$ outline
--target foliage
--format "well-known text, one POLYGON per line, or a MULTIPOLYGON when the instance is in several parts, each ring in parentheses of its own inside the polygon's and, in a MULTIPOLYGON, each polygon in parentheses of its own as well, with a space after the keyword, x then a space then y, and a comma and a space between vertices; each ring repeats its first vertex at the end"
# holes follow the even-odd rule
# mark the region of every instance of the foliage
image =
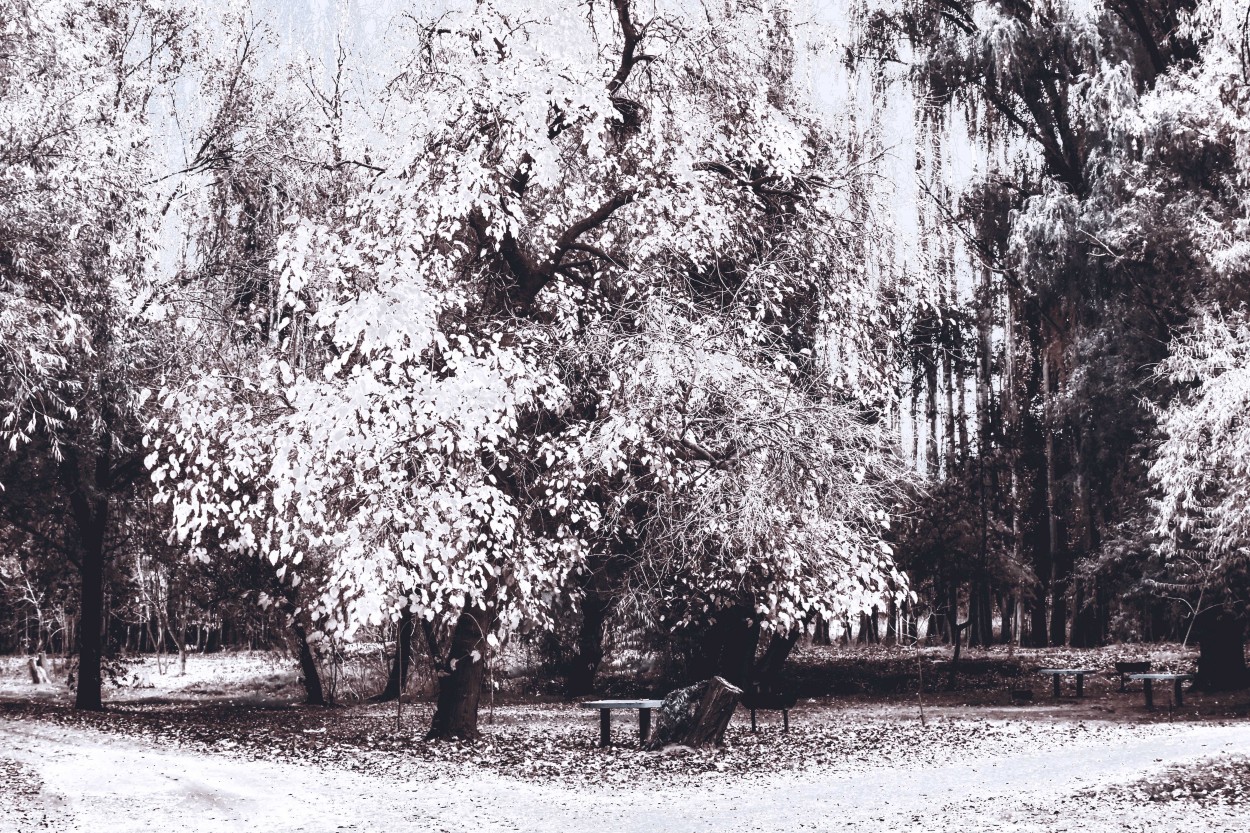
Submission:
POLYGON ((1157 532, 1166 545, 1168 578, 1191 596, 1207 589, 1216 597, 1229 596, 1244 604, 1250 584, 1246 554, 1250 545, 1250 518, 1247 514, 1246 486, 1250 479, 1245 413, 1250 402, 1250 329, 1241 316, 1231 319, 1208 316, 1172 344, 1172 353, 1159 369, 1160 374, 1183 389, 1161 416, 1160 428, 1164 435, 1149 475, 1158 488, 1157 532))
POLYGON ((268 338, 228 369, 200 367, 159 395, 169 415, 159 421, 148 460, 182 538, 206 554, 213 547, 265 555, 293 587, 311 561, 329 571, 310 606, 320 627, 345 633, 408 609, 438 623, 476 606, 498 610, 501 635, 545 624, 590 554, 636 541, 639 585, 684 586, 710 603, 745 590, 767 620, 789 628, 815 606, 857 605, 903 583, 878 539, 898 469, 873 408, 888 407, 890 273, 877 269, 876 240, 850 231, 871 210, 853 160, 804 103, 789 13, 780 7, 736 8, 693 15, 674 5, 642 21, 622 2, 575 13, 557 5, 517 23, 507 4, 465 4, 432 21, 406 21, 414 47, 395 60, 407 70, 386 87, 378 121, 342 143, 365 150, 367 174, 340 182, 345 202, 310 200, 284 225, 271 267, 275 299, 268 338))

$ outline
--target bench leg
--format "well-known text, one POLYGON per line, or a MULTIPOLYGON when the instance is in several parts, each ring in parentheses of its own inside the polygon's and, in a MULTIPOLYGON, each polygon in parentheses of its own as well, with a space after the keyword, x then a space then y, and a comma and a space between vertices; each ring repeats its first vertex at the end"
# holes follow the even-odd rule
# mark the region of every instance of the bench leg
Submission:
POLYGON ((788 710, 783 710, 783 731, 788 734, 789 727, 788 720, 788 710))
POLYGON ((1076 675, 1076 696, 1079 698, 1083 697, 1084 677, 1083 673, 1076 675))
POLYGON ((1119 691, 1122 693, 1126 691, 1126 676, 1123 672, 1120 675, 1120 680, 1119 691))
POLYGON ((647 741, 649 736, 651 724, 651 710, 648 708, 642 708, 639 713, 639 735, 640 745, 644 745, 647 741))
POLYGON ((1183 706, 1183 680, 1179 678, 1175 680, 1175 705, 1179 707, 1183 706))
POLYGON ((1060 697, 1061 692, 1060 687, 1060 675, 1056 674, 1052 674, 1053 688, 1053 697, 1057 698, 1060 697))
POLYGON ((750 709, 752 731, 753 733, 757 732, 757 725, 756 708, 750 709))
POLYGON ((600 748, 607 748, 610 744, 610 727, 611 713, 610 709, 600 709, 600 748))
POLYGON ((1154 707, 1153 700, 1152 680, 1147 678, 1143 680, 1143 688, 1145 699, 1146 708, 1151 711, 1154 707))

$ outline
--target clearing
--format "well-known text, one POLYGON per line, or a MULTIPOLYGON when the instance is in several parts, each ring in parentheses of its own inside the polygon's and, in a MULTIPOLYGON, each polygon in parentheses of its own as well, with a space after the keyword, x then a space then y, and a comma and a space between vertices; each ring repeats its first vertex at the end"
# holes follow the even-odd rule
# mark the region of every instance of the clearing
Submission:
POLYGON ((420 736, 431 712, 425 703, 405 704, 398 729, 395 704, 312 710, 292 705, 296 693, 257 659, 231 658, 240 673, 266 680, 262 696, 246 695, 206 658, 195 657, 183 688, 171 674, 160 675, 155 690, 117 690, 111 711, 97 716, 73 713, 56 690, 36 691, 7 668, 0 699, 0 831, 397 831, 758 831, 1166 831, 1245 832, 1243 790, 1250 790, 1250 724, 1234 710, 1226 717, 1198 696, 1192 711, 1149 714, 1134 706, 1141 693, 1113 696, 1104 680, 1084 702, 1041 700, 1025 707, 963 702, 977 692, 953 692, 930 699, 922 726, 914 700, 873 695, 807 699, 792 714, 792 733, 783 735, 772 712, 763 713, 761 731, 752 735, 745 712, 735 714, 725 749, 662 755, 638 750, 629 720, 615 723, 616 747, 597 750, 597 715, 569 704, 530 702, 501 705, 483 712, 485 739, 476 745, 426 744, 420 736))

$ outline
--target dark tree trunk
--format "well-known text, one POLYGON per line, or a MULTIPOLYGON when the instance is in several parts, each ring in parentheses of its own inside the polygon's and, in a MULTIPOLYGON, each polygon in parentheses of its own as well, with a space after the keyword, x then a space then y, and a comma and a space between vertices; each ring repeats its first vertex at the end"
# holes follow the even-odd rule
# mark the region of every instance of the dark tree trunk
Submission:
POLYGON ((603 642, 606 622, 611 608, 611 598, 605 594, 587 591, 582 603, 582 617, 578 635, 577 652, 570 662, 567 671, 565 683, 565 693, 569 698, 582 697, 593 693, 597 671, 604 656, 603 642))
POLYGON ((990 587, 988 576, 982 582, 980 591, 982 599, 981 618, 980 627, 983 639, 982 645, 989 646, 993 644, 994 638, 993 624, 994 604, 994 597, 990 587))
POLYGON ((987 644, 982 626, 983 620, 982 609, 984 601, 981 590, 979 580, 973 582, 969 588, 969 598, 968 621, 969 626, 967 643, 969 647, 982 647, 987 644))
POLYGON ((401 610, 396 632, 396 653, 390 667, 386 685, 382 692, 371 699, 375 702, 388 702, 398 699, 407 685, 413 661, 413 645, 414 623, 410 608, 405 605, 401 610))
POLYGON ((763 654, 755 665, 753 677, 749 682, 754 683, 760 681, 772 681, 779 678, 784 664, 798 640, 801 633, 800 629, 796 628, 786 633, 772 632, 763 654))
MULTIPOLYGON (((1051 570, 1051 598, 1050 645, 1061 646, 1067 644, 1067 608, 1066 597, 1071 569, 1071 556, 1060 543, 1059 519, 1057 510, 1058 488, 1056 466, 1056 430, 1053 422, 1056 417, 1048 412, 1045 429, 1046 514, 1051 570)), ((1056 384, 1051 371, 1052 364, 1049 355, 1042 355, 1042 384, 1044 400, 1049 412, 1056 395, 1056 384)))
POLYGON ((306 695, 305 701, 306 705, 321 706, 327 705, 318 667, 302 623, 293 614, 291 628, 297 644, 298 660, 306 695))
POLYGON ((944 643, 955 642, 959 611, 958 586, 952 581, 946 585, 946 605, 942 622, 944 643))
POLYGON ((1088 594, 1088 581, 1077 577, 1074 581, 1074 603, 1073 620, 1070 643, 1074 647, 1087 648, 1100 646, 1101 642, 1098 635, 1098 613, 1096 601, 1096 588, 1094 594, 1088 594))
POLYGON ((216 653, 222 649, 221 632, 220 627, 210 624, 207 630, 204 652, 205 654, 216 653))
POLYGON ((887 607, 887 617, 885 643, 889 645, 894 645, 899 642, 898 619, 898 609, 895 600, 891 598, 887 607))
POLYGON ((485 676, 485 662, 488 650, 486 636, 494 626, 491 612, 481 606, 475 605, 465 609, 457 618, 445 661, 439 671, 436 708, 426 740, 459 738, 470 740, 478 738, 478 709, 485 676))
POLYGON ((61 466, 62 481, 68 491, 78 538, 80 565, 80 617, 78 629, 79 657, 76 684, 75 709, 96 711, 102 710, 102 664, 105 635, 105 588, 104 584, 105 544, 110 516, 108 492, 111 481, 111 460, 110 447, 107 442, 91 474, 84 470, 72 449, 66 449, 61 466))
MULTIPOLYGON (((932 478, 937 478, 939 469, 938 422, 938 358, 936 352, 938 348, 936 343, 931 342, 928 346, 928 354, 924 356, 926 398, 925 405, 926 428, 925 458, 926 462, 925 473, 932 478)), ((932 334, 936 339, 936 331, 932 334)))
POLYGON ((1015 620, 1017 613, 1017 600, 1015 594, 1011 593, 1002 600, 1000 607, 1002 615, 1000 633, 1000 643, 1005 644, 1011 644, 1015 637, 1015 620))
POLYGON ((86 535, 81 553, 81 614, 79 630, 79 657, 75 704, 76 709, 98 711, 103 709, 102 695, 103 617, 104 593, 104 554, 103 550, 104 524, 101 519, 86 535))
POLYGON ((1195 626, 1200 652, 1197 671, 1197 685, 1208 691, 1229 690, 1245 687, 1250 680, 1245 659, 1245 621, 1241 617, 1233 616, 1219 607, 1199 613, 1195 626))
POLYGON ((745 685, 750 679, 760 638, 760 624, 754 620, 754 611, 747 607, 735 607, 716 611, 713 617, 715 621, 703 630, 700 641, 689 658, 688 669, 688 680, 703 680, 713 676, 721 676, 738 686, 745 685))
POLYGON ((832 644, 830 623, 828 619, 818 616, 815 623, 815 627, 812 639, 813 645, 823 645, 827 646, 832 644))

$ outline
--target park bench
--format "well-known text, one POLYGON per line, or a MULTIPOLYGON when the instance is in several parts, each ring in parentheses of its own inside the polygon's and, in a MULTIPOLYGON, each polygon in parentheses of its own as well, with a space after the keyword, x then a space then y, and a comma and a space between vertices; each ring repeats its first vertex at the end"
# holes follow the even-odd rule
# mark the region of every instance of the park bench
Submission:
POLYGON ((1130 675, 1135 674, 1148 673, 1152 664, 1148 661, 1124 661, 1114 663, 1114 671, 1119 674, 1120 680, 1119 692, 1126 692, 1126 683, 1130 675))
POLYGON ((741 704, 750 710, 752 731, 757 732, 757 710, 781 710, 783 715, 783 731, 788 733, 788 712, 793 708, 797 701, 797 695, 792 691, 787 690, 775 684, 763 683, 757 683, 746 688, 742 696, 741 704))
POLYGON ((1061 695, 1060 680, 1062 676, 1076 676, 1076 697, 1084 697, 1084 677, 1089 674, 1096 673, 1091 669, 1078 668, 1072 669, 1047 669, 1039 669, 1037 673, 1041 675, 1048 675, 1052 677, 1053 685, 1053 696, 1057 698, 1061 695))
POLYGON ((587 708, 598 709, 600 713, 600 746, 606 748, 611 744, 611 711, 616 710, 637 710, 639 714, 639 734, 640 744, 645 744, 650 733, 651 719, 651 710, 660 708, 663 704, 662 700, 641 699, 637 700, 601 700, 582 702, 582 707, 587 708))
POLYGON ((1130 675, 1130 680, 1142 680, 1146 709, 1154 709, 1153 696, 1153 681, 1165 682, 1170 681, 1174 682, 1174 704, 1178 707, 1183 706, 1183 683, 1194 678, 1194 674, 1182 673, 1139 673, 1130 675))

